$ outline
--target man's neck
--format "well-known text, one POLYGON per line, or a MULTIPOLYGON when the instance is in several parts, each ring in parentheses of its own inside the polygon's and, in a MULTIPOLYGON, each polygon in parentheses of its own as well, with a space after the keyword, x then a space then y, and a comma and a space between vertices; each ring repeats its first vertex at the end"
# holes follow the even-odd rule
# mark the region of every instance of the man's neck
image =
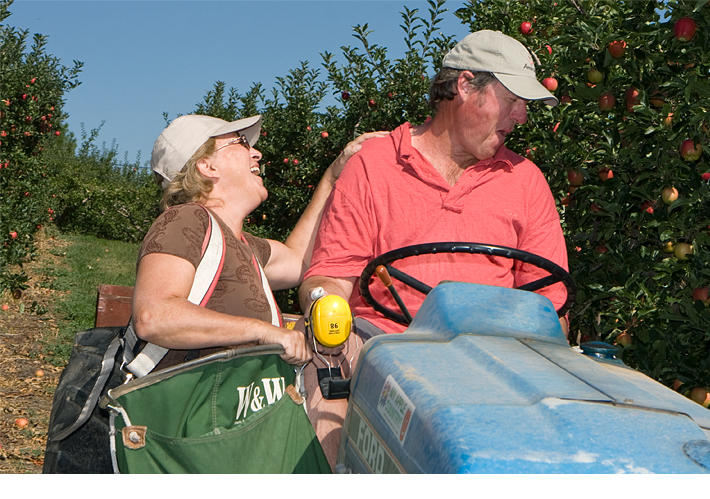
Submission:
POLYGON ((441 118, 438 116, 427 123, 411 128, 411 136, 412 146, 420 152, 444 178, 452 187, 456 184, 463 173, 468 167, 479 161, 474 157, 457 153, 455 145, 447 127, 441 118))

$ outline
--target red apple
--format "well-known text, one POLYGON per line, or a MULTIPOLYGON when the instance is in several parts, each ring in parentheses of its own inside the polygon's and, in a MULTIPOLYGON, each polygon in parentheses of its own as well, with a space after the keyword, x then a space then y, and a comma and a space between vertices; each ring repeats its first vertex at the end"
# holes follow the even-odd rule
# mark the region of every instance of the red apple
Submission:
POLYGON ((654 207, 653 209, 654 203, 651 201, 646 201, 641 205, 641 209, 650 214, 654 214, 654 207))
POLYGON ((612 170, 605 167, 599 168, 598 175, 600 179, 600 180, 605 181, 604 182, 612 178, 613 178, 613 172, 612 170))
POLYGON ((571 97, 567 94, 565 94, 561 96, 560 102, 564 104, 568 104, 572 102, 572 101, 571 97))
POLYGON ((710 172, 706 172, 706 173, 701 174, 701 178, 705 181, 710 181, 710 172))
POLYGON ((3 304, 0 308, 1 309, 3 310, 1 311, 7 311, 9 310, 9 306, 7 304, 3 304))
POLYGON ((625 52, 627 43, 623 40, 619 41, 614 41, 608 44, 608 50, 610 54, 613 58, 617 59, 623 56, 625 52))
POLYGON ((546 45, 545 47, 550 55, 552 54, 552 49, 550 45, 546 45))
POLYGON ((329 135, 327 131, 326 133, 325 131, 321 133, 322 138, 327 139, 329 135))
POLYGON ((626 107, 628 111, 633 112, 633 106, 640 104, 640 92, 636 87, 632 86, 627 90, 625 95, 626 101, 626 107))
POLYGON ((532 34, 532 25, 531 23, 526 21, 521 23, 519 29, 520 33, 526 36, 528 36, 532 34))
POLYGON ((35 374, 36 374, 37 377, 43 377, 45 373, 41 370, 37 370, 35 374))
POLYGON ((667 94, 658 90, 654 90, 651 94, 649 101, 654 107, 661 108, 665 103, 667 94))
POLYGON ((674 34, 676 39, 682 42, 690 41, 693 37, 696 31, 697 26, 695 21, 691 18, 686 17, 679 20, 675 23, 674 28, 674 34))
POLYGON ((696 145, 692 139, 687 139, 681 143, 680 154, 684 160, 691 162, 697 161, 700 157, 702 153, 703 148, 701 144, 696 145))
POLYGON ((19 418, 14 422, 15 426, 21 429, 25 427, 29 424, 28 420, 24 418, 19 418))
POLYGON ((551 77, 549 77, 542 80, 542 84, 548 91, 553 92, 558 88, 558 83, 556 79, 551 77))
POLYGON ((693 246, 687 243, 676 243, 674 250, 674 254, 678 260, 687 260, 687 255, 693 254, 693 246))
POLYGON ((390 100, 394 100, 394 99, 396 95, 396 93, 390 92, 388 94, 388 99, 390 100))
POLYGON ((604 245, 600 245, 595 248, 595 251, 600 254, 604 254, 607 253, 608 249, 604 245))
POLYGON ((61 132, 59 131, 55 131, 55 135, 58 136, 60 136, 61 132))
POLYGON ((699 387, 694 387, 690 392, 689 398, 695 402, 707 408, 710 407, 710 393, 707 389, 699 387))
POLYGON ((30 81, 30 84, 34 84, 35 83, 37 79, 36 78, 32 78, 30 81))
POLYGON ((599 108, 602 110, 608 110, 612 109, 615 105, 616 101, 614 95, 610 93, 605 93, 600 96, 599 101, 599 108))
POLYGON ((622 346, 622 347, 626 347, 632 344, 632 336, 625 332, 623 332, 616 337, 616 343, 622 346))
POLYGON ((708 285, 703 287, 698 287, 693 291, 692 296, 693 301, 701 301, 707 305, 710 303, 709 294, 709 289, 708 285))
POLYGON ((284 158, 283 162, 285 163, 283 164, 287 164, 289 163, 289 159, 288 158, 284 158))
POLYGON ((294 165, 298 165, 299 164, 299 160, 298 159, 294 159, 293 162, 294 165))
POLYGON ((669 205, 678 198, 678 190, 674 187, 667 187, 662 190, 661 195, 662 193, 662 199, 664 203, 669 205))
POLYGON ((672 387, 676 392, 683 384, 683 382, 678 379, 675 379, 673 383, 672 387))
POLYGON ((667 117, 663 118, 662 122, 663 126, 667 127, 668 128, 672 127, 673 121, 673 113, 669 113, 667 117))
POLYGON ((350 93, 346 91, 343 91, 341 94, 341 98, 346 101, 350 98, 350 93))
POLYGON ((602 72, 601 72, 595 68, 593 68, 587 73, 588 79, 589 81, 594 84, 599 83, 603 80, 604 76, 602 72))
POLYGON ((374 99, 370 99, 368 102, 368 106, 371 108, 375 108, 376 106, 376 101, 374 99))
POLYGON ((578 170, 570 170, 567 175, 568 176, 568 180, 571 186, 577 187, 583 184, 584 179, 584 175, 578 170))
POLYGON ((9 233, 10 236, 13 240, 17 238, 17 232, 15 231, 13 231, 9 233))

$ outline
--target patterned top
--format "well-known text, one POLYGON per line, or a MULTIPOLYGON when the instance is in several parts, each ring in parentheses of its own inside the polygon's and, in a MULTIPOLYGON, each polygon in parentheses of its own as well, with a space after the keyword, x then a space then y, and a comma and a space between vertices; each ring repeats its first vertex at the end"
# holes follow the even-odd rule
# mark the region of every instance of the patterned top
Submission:
MULTIPOLYGON (((218 216, 213 213, 221 228, 224 235, 226 248, 224 265, 220 277, 206 308, 225 314, 258 319, 270 323, 272 319, 270 307, 261 283, 259 272, 253 263, 252 251, 264 268, 270 257, 271 249, 268 241, 243 232, 247 243, 236 238, 233 232, 218 216)), ((139 254, 137 266, 139 266, 143 256, 152 253, 170 254, 189 261, 195 268, 199 265, 203 243, 209 226, 209 217, 204 208, 196 204, 187 204, 172 207, 160 215, 152 225, 143 241, 139 254)), ((162 369, 185 361, 188 350, 171 350, 154 370, 162 369)), ((199 356, 207 355, 225 348, 201 349, 199 356)))

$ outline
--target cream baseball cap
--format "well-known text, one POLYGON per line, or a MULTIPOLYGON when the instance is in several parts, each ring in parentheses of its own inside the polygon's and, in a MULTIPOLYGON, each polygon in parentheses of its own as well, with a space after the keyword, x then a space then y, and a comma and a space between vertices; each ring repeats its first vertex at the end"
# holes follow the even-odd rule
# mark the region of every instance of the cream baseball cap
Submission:
POLYGON ((231 122, 209 116, 199 115, 187 115, 176 118, 160 135, 153 146, 151 158, 152 170, 162 176, 164 180, 162 184, 163 189, 185 165, 194 154, 209 138, 233 132, 240 132, 245 136, 252 148, 258 139, 261 127, 261 116, 259 115, 231 122))
POLYGON ((541 100, 550 107, 558 105, 558 99, 554 96, 537 80, 535 72, 535 61, 537 57, 520 42, 498 31, 482 30, 468 35, 455 46, 443 59, 442 67, 463 70, 491 72, 510 91, 520 98, 528 100, 541 100))

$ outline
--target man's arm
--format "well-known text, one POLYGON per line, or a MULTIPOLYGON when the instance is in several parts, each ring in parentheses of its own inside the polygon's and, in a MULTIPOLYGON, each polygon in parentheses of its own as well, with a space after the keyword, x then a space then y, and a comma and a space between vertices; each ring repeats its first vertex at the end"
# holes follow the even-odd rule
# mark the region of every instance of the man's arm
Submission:
POLYGON ((310 297, 310 291, 315 288, 322 287, 326 294, 332 294, 339 295, 348 301, 352 293, 357 277, 345 278, 339 278, 315 275, 305 279, 299 290, 299 301, 304 315, 307 314, 313 301, 310 297))
POLYGON ((304 275, 310 264, 317 230, 324 207, 337 179, 350 158, 361 149, 363 142, 371 138, 388 136, 389 132, 380 131, 365 133, 348 143, 344 150, 328 168, 319 183, 308 205, 294 228, 284 243, 272 240, 268 240, 271 247, 271 256, 264 269, 272 289, 287 289, 298 285, 302 280, 304 275))
POLYGON ((564 316, 559 318, 560 322, 563 332, 568 339, 569 337, 569 325, 566 316, 564 316))

